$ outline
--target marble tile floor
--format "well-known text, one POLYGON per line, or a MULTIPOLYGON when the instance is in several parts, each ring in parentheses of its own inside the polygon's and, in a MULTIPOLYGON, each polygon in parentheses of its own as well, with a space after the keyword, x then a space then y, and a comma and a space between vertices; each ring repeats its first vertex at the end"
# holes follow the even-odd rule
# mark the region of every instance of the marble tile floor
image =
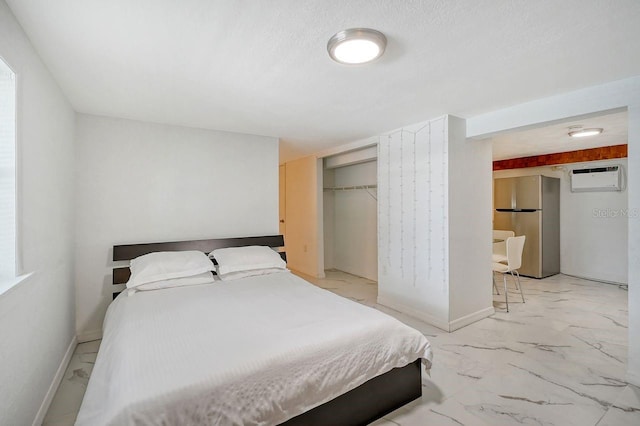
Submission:
MULTIPOLYGON (((325 289, 387 313, 421 331, 433 343, 434 365, 429 376, 423 373, 423 397, 391 413, 373 424, 377 426, 468 425, 640 425, 640 389, 625 382, 627 351, 627 291, 617 286, 560 275, 540 280, 521 278, 526 302, 522 303, 518 291, 510 287, 510 313, 506 313, 503 294, 494 296, 495 314, 455 332, 447 333, 414 318, 377 304, 377 286, 375 282, 332 269, 324 279, 304 278, 325 289)), ((100 342, 96 341, 78 345, 43 424, 61 426, 72 425, 80 405, 100 342)))
POLYGON ((434 354, 434 363, 430 376, 423 375, 423 397, 373 423, 378 426, 467 425, 640 425, 640 389, 625 382, 628 332, 627 290, 618 286, 559 275, 541 280, 522 278, 526 304, 522 302, 519 293, 510 281, 510 312, 506 313, 503 293, 494 296, 495 314, 452 333, 448 333, 376 303, 377 286, 375 282, 336 271, 327 271, 327 278, 320 280, 307 279, 324 288, 387 313, 423 332, 432 343, 434 354))
POLYGON ((100 344, 100 340, 78 344, 67 368, 63 379, 60 384, 44 419, 43 425, 50 426, 70 426, 74 424, 78 412, 86 389, 87 384, 95 362, 100 344))

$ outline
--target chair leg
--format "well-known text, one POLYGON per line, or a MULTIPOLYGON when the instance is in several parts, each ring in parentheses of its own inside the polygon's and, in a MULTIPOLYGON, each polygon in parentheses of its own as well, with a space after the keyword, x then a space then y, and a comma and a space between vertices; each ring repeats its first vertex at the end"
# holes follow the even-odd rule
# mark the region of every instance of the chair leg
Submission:
POLYGON ((495 290, 497 295, 499 295, 500 294, 497 287, 495 280, 495 274, 492 270, 492 276, 493 286, 495 290))
POLYGON ((521 284, 520 283, 519 272, 516 270, 517 281, 519 285, 522 299, 522 302, 525 303, 525 301, 521 284))
POLYGON ((505 294, 506 310, 508 312, 509 312, 508 299, 507 283, 506 274, 503 274, 504 290, 505 294))

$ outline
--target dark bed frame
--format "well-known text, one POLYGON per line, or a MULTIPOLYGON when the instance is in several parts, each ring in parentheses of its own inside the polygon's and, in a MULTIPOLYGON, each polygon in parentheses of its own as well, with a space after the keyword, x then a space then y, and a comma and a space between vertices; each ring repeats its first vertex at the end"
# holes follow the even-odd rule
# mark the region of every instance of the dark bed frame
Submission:
MULTIPOLYGON (((420 397, 422 393, 421 378, 421 361, 418 359, 403 367, 397 368, 373 378, 356 388, 308 411, 286 421, 281 425, 288 426, 365 425, 420 397)), ((113 247, 113 261, 127 261, 148 253, 166 251, 198 250, 207 253, 219 248, 259 245, 271 247, 279 251, 281 256, 286 260, 284 249, 284 239, 282 235, 233 238, 155 243, 119 245, 113 247)), ((115 267, 113 271, 113 285, 124 285, 130 277, 129 267, 115 267)), ((114 291, 114 299, 121 291, 114 291)))

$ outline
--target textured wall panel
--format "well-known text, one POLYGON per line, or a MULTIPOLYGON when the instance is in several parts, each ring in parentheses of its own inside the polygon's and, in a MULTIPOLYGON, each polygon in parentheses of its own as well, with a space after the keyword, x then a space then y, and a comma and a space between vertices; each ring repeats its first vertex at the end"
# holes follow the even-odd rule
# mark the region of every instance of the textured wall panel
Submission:
POLYGON ((448 178, 446 116, 426 123, 415 131, 404 129, 379 137, 378 177, 379 247, 379 295, 384 298, 416 310, 427 312, 435 317, 446 319, 448 307, 448 262, 447 243, 448 233, 447 210, 448 206, 447 185, 448 178))

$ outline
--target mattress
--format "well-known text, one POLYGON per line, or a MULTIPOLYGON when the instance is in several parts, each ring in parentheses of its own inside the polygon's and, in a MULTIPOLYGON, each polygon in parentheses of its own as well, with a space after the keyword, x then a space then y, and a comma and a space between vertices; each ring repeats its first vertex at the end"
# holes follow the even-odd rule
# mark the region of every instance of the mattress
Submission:
POLYGON ((419 359, 429 368, 432 356, 429 342, 422 334, 388 315, 323 290, 288 272, 273 274, 211 284, 141 292, 128 297, 124 292, 110 305, 105 318, 102 343, 75 425, 150 425, 169 424, 192 425, 276 425, 326 402, 381 374, 419 359))

